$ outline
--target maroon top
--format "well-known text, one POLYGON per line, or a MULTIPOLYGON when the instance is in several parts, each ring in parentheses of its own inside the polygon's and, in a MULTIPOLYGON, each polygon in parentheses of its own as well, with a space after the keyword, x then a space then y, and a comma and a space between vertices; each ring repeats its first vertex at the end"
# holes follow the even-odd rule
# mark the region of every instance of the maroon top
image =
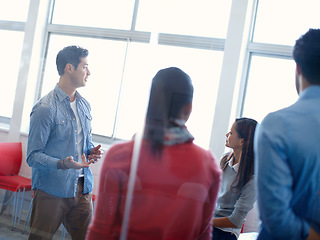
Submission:
MULTIPOLYGON (((220 182, 221 171, 211 153, 192 143, 187 143, 163 147, 162 156, 156 159, 145 142, 143 142, 139 161, 128 230, 127 239, 148 240, 167 239, 182 240, 210 239, 212 230, 211 223, 220 182)), ((107 152, 101 169, 99 190, 97 197, 94 216, 89 228, 87 238, 88 240, 111 239, 119 239, 125 203, 133 145, 133 141, 115 145, 107 152)))

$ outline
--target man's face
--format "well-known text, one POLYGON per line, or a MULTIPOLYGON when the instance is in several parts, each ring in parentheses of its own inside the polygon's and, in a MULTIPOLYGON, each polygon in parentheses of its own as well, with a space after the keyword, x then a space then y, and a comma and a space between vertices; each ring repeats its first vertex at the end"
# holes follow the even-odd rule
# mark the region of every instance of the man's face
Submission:
POLYGON ((73 70, 70 77, 72 83, 75 88, 82 87, 86 85, 87 79, 90 74, 90 72, 88 68, 87 58, 82 58, 79 60, 81 60, 77 67, 77 70, 73 65, 72 68, 73 70))

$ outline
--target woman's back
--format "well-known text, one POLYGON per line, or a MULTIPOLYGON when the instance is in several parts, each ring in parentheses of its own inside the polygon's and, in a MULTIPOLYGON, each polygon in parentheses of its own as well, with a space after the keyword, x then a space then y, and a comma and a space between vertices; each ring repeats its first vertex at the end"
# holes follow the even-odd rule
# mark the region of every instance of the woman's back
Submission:
MULTIPOLYGON (((210 225, 220 181, 220 171, 211 153, 197 146, 191 142, 164 147, 160 157, 156 157, 150 150, 148 142, 143 142, 141 149, 133 199, 130 215, 128 235, 128 239, 210 239, 211 223, 210 225)), ((90 228, 92 239, 109 239, 112 235, 114 239, 119 239, 130 168, 133 142, 116 145, 110 149, 105 159, 102 170, 107 172, 106 177, 100 182, 99 193, 105 196, 99 196, 95 213, 95 220, 90 228)))

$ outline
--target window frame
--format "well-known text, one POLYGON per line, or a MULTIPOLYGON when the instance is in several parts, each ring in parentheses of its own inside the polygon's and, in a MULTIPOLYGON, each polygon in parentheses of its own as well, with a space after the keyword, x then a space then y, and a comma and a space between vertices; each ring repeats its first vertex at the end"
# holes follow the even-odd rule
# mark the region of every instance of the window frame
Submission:
MULTIPOLYGON (((217 97, 209 147, 219 157, 225 150, 224 141, 225 135, 235 118, 241 116, 244 102, 247 80, 249 72, 250 60, 253 54, 259 54, 273 58, 284 58, 291 59, 292 51, 292 46, 252 42, 259 0, 241 0, 232 2, 231 11, 226 39, 163 33, 158 33, 157 44, 162 45, 177 46, 220 51, 224 51, 224 60, 222 65, 219 89, 219 93, 217 97), (236 27, 239 20, 234 15, 242 15, 240 36, 236 27), (232 61, 234 48, 238 57, 236 61, 232 61), (228 92, 228 85, 233 85, 229 94, 228 92), (218 104, 227 103, 223 108, 218 104), (232 80, 227 80, 228 76, 231 76, 232 80), (233 45, 237 46, 236 50, 233 45), (225 73, 229 71, 229 75, 225 73)), ((10 120, 10 125, 8 131, 10 136, 9 139, 18 139, 20 134, 24 134, 21 128, 22 112, 26 110, 23 101, 27 91, 26 81, 31 81, 34 77, 35 85, 31 92, 34 99, 34 103, 39 99, 42 87, 43 75, 49 39, 51 34, 60 34, 65 35, 90 37, 120 41, 149 43, 154 35, 150 32, 136 31, 135 28, 139 6, 139 0, 135 0, 134 11, 130 30, 109 29, 51 24, 54 0, 46 0, 40 1, 34 0, 30 0, 28 18, 26 22, 22 22, 6 21, 0 20, 0 29, 19 31, 24 31, 25 35, 24 46, 33 46, 32 50, 38 52, 34 54, 30 51, 22 51, 22 57, 33 59, 37 59, 38 66, 30 64, 23 69, 20 68, 16 93, 23 100, 16 98, 15 100, 12 119, 4 119, 0 117, 0 123, 5 124, 10 120), (40 39, 36 45, 35 43, 36 39, 40 39), (29 75, 29 71, 33 72, 33 75, 29 75), (28 76, 23 76, 27 73, 28 76)), ((111 145, 120 139, 111 139, 107 137, 97 135, 92 137, 95 141, 111 145)))

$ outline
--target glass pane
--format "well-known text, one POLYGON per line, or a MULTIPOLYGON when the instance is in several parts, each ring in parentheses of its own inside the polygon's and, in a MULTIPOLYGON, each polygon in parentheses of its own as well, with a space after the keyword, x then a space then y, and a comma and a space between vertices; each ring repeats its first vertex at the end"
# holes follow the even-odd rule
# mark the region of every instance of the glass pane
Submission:
POLYGON ((83 0, 55 0, 54 10, 52 23, 57 24, 92 27, 102 28, 125 29, 130 29, 131 27, 132 18, 134 5, 134 0, 119 0, 115 1, 107 0, 89 0, 91 1, 83 0))
POLYGON ((119 90, 122 74, 124 60, 126 47, 126 42, 115 41, 90 38, 81 38, 68 36, 52 35, 50 40, 43 83, 42 96, 46 94, 53 89, 59 78, 56 68, 56 54, 64 47, 70 45, 78 45, 89 50, 88 60, 89 68, 91 73, 86 87, 78 89, 82 96, 88 100, 92 109, 91 113, 93 118, 92 123, 92 127, 93 133, 108 136, 112 135, 118 99, 119 90))
POLYGON ((259 42, 275 44, 294 45, 296 39, 310 28, 319 28, 320 24, 319 10, 320 6, 320 0, 280 0, 282 1, 274 0, 259 0, 257 16, 253 39, 255 42, 259 42))
POLYGON ((295 64, 293 60, 288 60, 256 56, 252 57, 245 101, 243 115, 245 117, 250 117, 255 119, 259 122, 269 113, 286 107, 294 103, 299 98, 295 86, 295 64))
POLYGON ((145 116, 151 81, 157 71, 163 68, 174 66, 180 68, 190 76, 193 82, 194 88, 193 110, 190 118, 187 123, 188 128, 195 138, 194 142, 208 149, 211 132, 211 128, 215 106, 218 84, 222 62, 223 52, 177 47, 136 43, 131 43, 126 66, 125 82, 123 91, 118 124, 117 137, 125 139, 130 139, 137 130, 145 116))
POLYGON ((218 0, 163 0, 159 1, 153 0, 141 0, 139 4, 139 8, 136 26, 136 30, 178 34, 222 38, 226 38, 229 16, 231 8, 231 0, 226 0, 222 1, 218 0))
POLYGON ((22 48, 24 33, 20 32, 0 30, 0 38, 2 42, 0 46, 0 64, 2 71, 1 73, 0 84, 2 87, 0 89, 0 95, 1 109, 0 116, 11 118, 15 95, 17 81, 20 64, 20 61, 22 48))
POLYGON ((11 1, 5 0, 0 0, 0 20, 15 21, 19 21, 24 22, 27 20, 27 16, 29 7, 30 0, 9 0, 11 1))

